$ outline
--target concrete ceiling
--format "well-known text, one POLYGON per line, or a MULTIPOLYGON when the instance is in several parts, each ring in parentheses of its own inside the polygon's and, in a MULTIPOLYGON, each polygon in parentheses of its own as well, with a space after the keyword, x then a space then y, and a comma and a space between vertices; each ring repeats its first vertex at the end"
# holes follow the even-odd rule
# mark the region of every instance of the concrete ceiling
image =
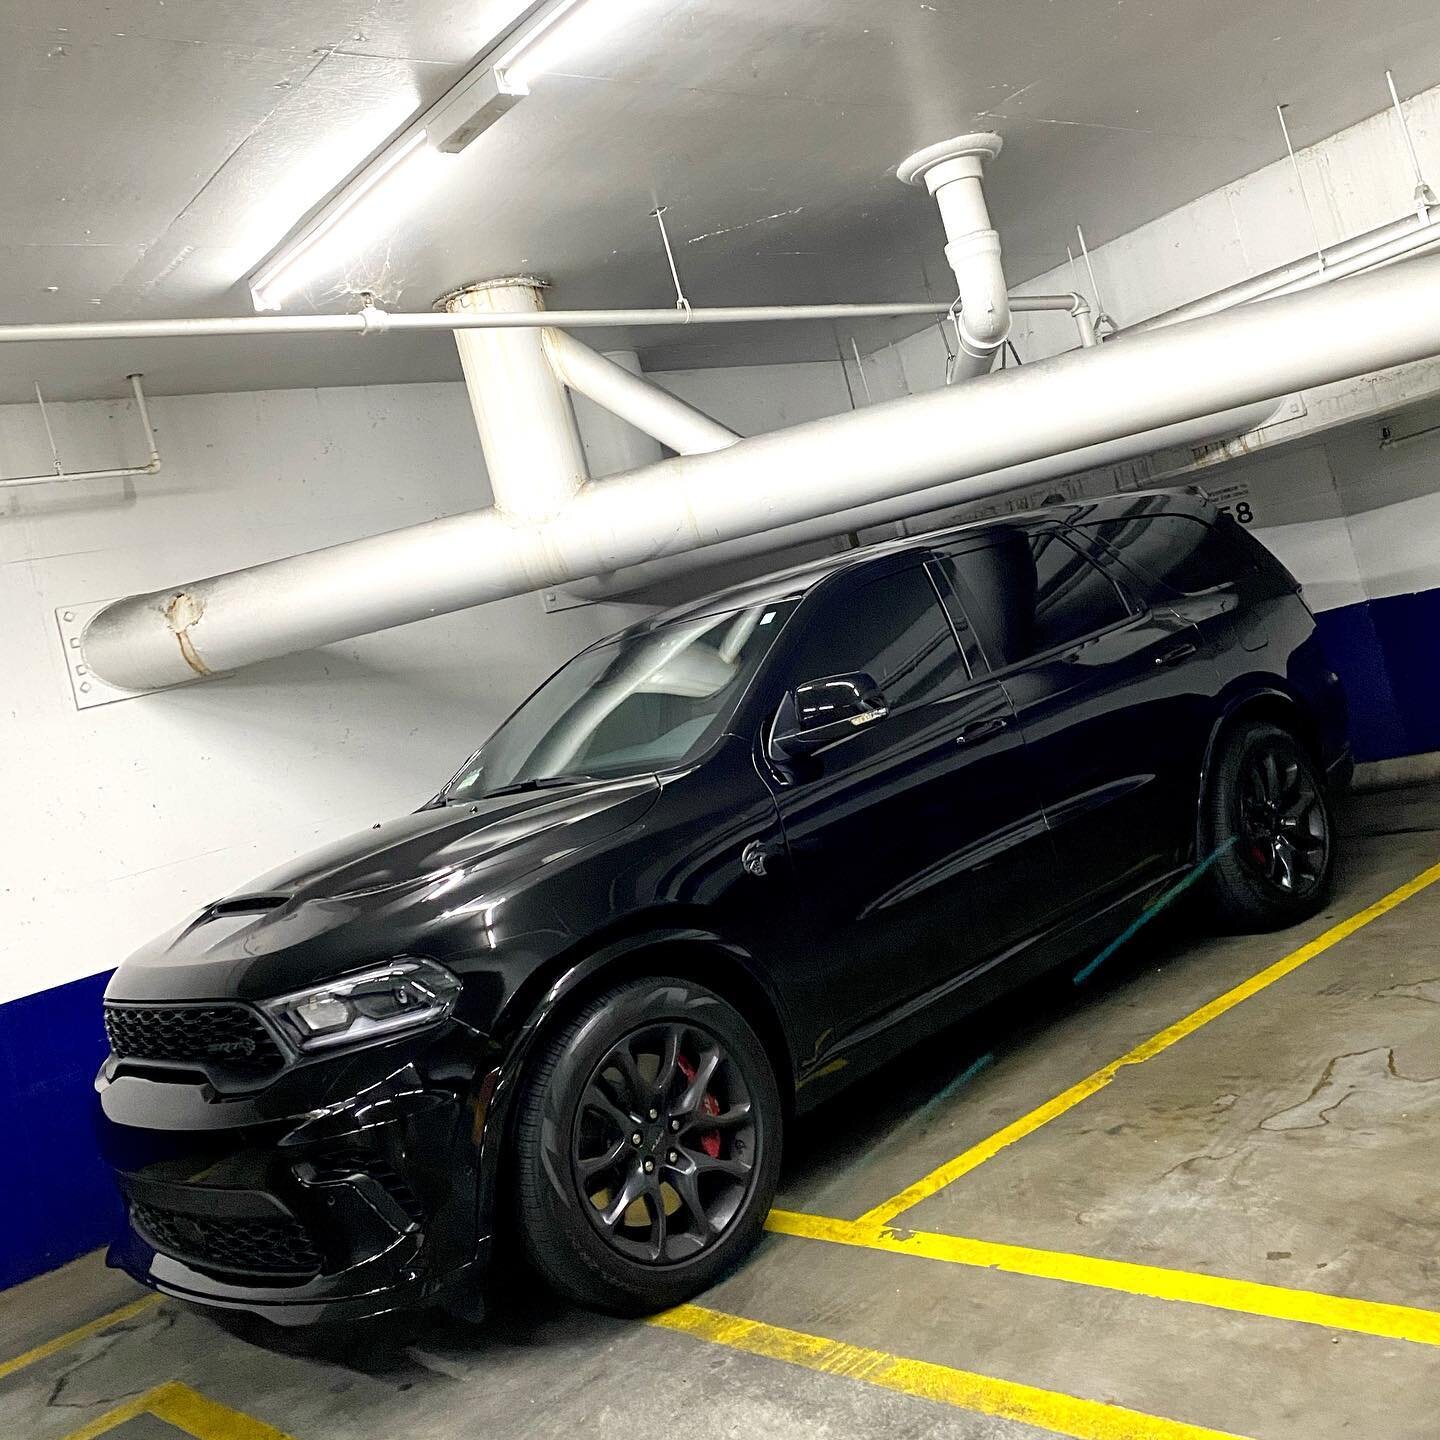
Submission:
MULTIPOLYGON (((1387 64, 1409 93, 1440 82, 1440 34, 1431 0, 791 0, 629 0, 624 18, 534 83, 532 95, 441 170, 434 182, 289 310, 354 308, 353 291, 373 287, 391 308, 426 309, 440 293, 471 280, 522 270, 550 277, 557 307, 671 305, 674 296, 651 210, 664 203, 686 290, 695 304, 949 298, 952 288, 932 202, 893 179, 894 164, 915 148, 966 129, 996 128, 1006 140, 989 188, 1011 275, 1018 282, 1057 263, 1076 218, 1099 243, 1274 159, 1282 151, 1272 106, 1283 99, 1299 146, 1382 109, 1387 64)), ((0 320, 17 321, 250 313, 243 278, 309 208, 409 116, 442 93, 517 9, 521 0, 11 0, 0 20, 0 320)), ((0 346, 0 399, 25 399, 35 378, 55 397, 121 394, 125 372, 142 368, 154 393, 449 378, 459 372, 444 336, 0 346)), ((828 326, 645 331, 631 336, 651 369, 825 358, 850 339, 828 326)), ((862 347, 915 326, 859 329, 862 347)))

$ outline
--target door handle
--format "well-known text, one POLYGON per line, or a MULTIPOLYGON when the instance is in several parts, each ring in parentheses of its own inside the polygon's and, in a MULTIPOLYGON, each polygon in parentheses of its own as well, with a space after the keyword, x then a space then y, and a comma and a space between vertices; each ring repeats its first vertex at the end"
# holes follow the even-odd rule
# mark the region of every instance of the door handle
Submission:
POLYGON ((1171 648, 1156 657, 1154 662, 1158 666, 1168 666, 1177 664, 1195 654, 1198 648, 1194 643, 1185 642, 1171 648))
POLYGON ((973 721, 963 726, 956 738, 956 744, 964 745, 998 732, 1006 728, 1009 722, 1006 716, 992 716, 973 721))

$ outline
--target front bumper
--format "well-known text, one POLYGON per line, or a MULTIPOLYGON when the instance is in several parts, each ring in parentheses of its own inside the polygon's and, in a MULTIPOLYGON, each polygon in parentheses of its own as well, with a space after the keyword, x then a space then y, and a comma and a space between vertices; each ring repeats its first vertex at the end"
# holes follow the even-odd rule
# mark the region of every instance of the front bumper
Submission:
POLYGON ((470 1086, 452 1065, 445 1085, 429 1084, 421 1067, 408 1063, 337 1102, 329 1082, 324 1103, 306 1107, 284 1082, 252 1096, 220 1097, 208 1086, 116 1072, 112 1061, 98 1078, 100 1144, 125 1198, 129 1225, 109 1251, 108 1262, 155 1290, 208 1305, 250 1311, 287 1325, 356 1318, 441 1299, 476 1278, 489 1246, 480 1233, 477 1130, 470 1086))

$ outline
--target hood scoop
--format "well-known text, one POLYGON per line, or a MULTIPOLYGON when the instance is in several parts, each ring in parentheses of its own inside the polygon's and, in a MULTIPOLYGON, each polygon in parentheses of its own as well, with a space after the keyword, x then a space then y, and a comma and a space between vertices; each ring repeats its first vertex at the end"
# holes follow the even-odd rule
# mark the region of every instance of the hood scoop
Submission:
POLYGON ((206 908, 193 924, 200 925, 218 919, 244 915, 265 913, 282 907, 290 897, 282 894, 261 894, 235 897, 217 902, 206 908))

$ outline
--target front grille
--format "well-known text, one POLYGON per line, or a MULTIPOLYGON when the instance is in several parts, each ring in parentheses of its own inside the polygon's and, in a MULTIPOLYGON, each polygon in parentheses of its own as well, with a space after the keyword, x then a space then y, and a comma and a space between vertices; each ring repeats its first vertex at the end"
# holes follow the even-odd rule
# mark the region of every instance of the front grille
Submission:
POLYGON ((136 1201, 131 1204, 131 1217, 136 1230, 158 1250, 201 1268, 236 1273, 310 1278, 320 1271, 321 1257, 305 1228, 294 1217, 244 1218, 199 1215, 172 1210, 136 1201))
POLYGON ((272 1074, 283 1067, 285 1058, 267 1028, 253 1012, 239 1004, 138 1006, 122 1004, 106 1004, 104 1018, 111 1050, 117 1058, 144 1061, 163 1061, 218 1070, 252 1079, 272 1074))

